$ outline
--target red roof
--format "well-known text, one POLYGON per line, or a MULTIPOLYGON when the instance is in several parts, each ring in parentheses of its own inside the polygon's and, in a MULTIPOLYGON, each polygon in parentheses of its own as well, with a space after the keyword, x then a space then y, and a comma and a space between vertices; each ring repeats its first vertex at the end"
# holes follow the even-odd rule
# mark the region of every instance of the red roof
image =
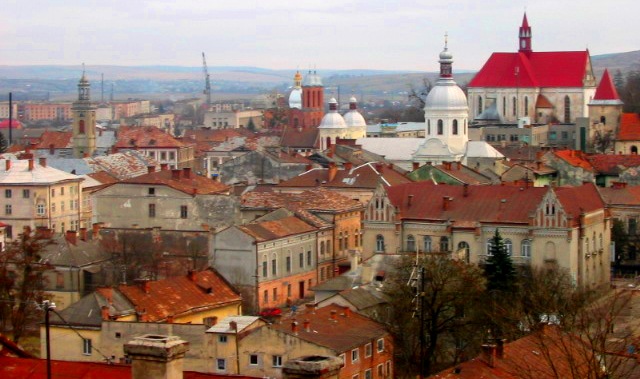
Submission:
POLYGON ((535 107, 536 109, 541 108, 553 108, 553 106, 546 96, 539 94, 536 101, 535 107))
POLYGON ((640 141, 640 114, 634 113, 623 113, 621 117, 619 133, 617 139, 621 141, 640 141))
POLYGON ((179 148, 189 145, 177 140, 177 139, 163 131, 153 126, 133 127, 125 126, 121 126, 118 133, 118 138, 115 147, 119 149, 131 149, 136 147, 145 148, 179 148))
POLYGON ((328 213, 351 211, 360 209, 364 206, 360 202, 324 188, 319 188, 296 194, 282 193, 270 191, 249 191, 241 196, 241 209, 269 209, 273 210, 284 207, 295 210, 302 209, 314 212, 330 212, 328 213))
POLYGON ((575 167, 579 167, 589 171, 594 171, 594 169, 590 162, 587 160, 585 155, 582 151, 574 150, 559 150, 552 153, 559 158, 565 161, 569 164, 575 167))
POLYGON ((587 157, 587 159, 598 173, 605 174, 617 175, 626 169, 632 167, 640 167, 640 155, 624 155, 602 154, 595 154, 587 157))
POLYGON ((299 217, 291 216, 276 220, 259 222, 238 226, 239 229, 248 234, 260 242, 283 238, 283 237, 311 232, 317 229, 303 221, 299 217))
POLYGON ((146 283, 148 288, 146 293, 142 285, 122 285, 117 288, 136 308, 145 310, 149 322, 163 321, 169 316, 177 317, 191 313, 215 308, 241 301, 241 297, 222 277, 212 270, 205 270, 194 274, 193 280, 188 276, 174 277, 146 283))
POLYGON ((567 52, 493 53, 489 59, 482 68, 470 82, 468 87, 521 87, 525 88, 536 87, 583 87, 583 82, 589 66, 589 51, 569 51, 567 52))
POLYGON ((51 146, 55 149, 63 149, 72 147, 72 140, 73 134, 72 132, 54 131, 44 131, 41 136, 39 144, 36 147, 36 149, 49 149, 51 146))
POLYGON ((620 99, 614 84, 611 78, 607 69, 605 69, 603 75, 594 95, 593 100, 618 100, 620 99))
POLYGON ((186 168, 185 169, 163 170, 153 172, 121 181, 120 184, 138 184, 165 185, 179 191, 189 194, 195 194, 208 195, 220 193, 225 193, 229 191, 229 187, 226 185, 206 177, 194 174, 190 169, 186 168))

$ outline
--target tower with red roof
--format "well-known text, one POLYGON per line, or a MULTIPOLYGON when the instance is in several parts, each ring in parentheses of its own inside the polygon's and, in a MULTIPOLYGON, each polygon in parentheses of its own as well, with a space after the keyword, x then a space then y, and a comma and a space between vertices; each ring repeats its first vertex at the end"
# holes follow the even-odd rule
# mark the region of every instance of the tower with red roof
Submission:
POLYGON ((593 97, 588 104, 589 118, 587 149, 594 152, 606 152, 611 151, 614 147, 614 139, 616 139, 620 130, 620 122, 623 105, 608 70, 605 70, 599 84, 593 97))
POLYGON ((532 29, 525 14, 519 29, 518 40, 519 44, 517 52, 499 52, 493 53, 483 67, 468 84, 468 95, 471 119, 475 119, 490 107, 495 107, 503 123, 515 123, 520 120, 526 123, 575 123, 577 118, 587 117, 587 106, 595 91, 596 84, 591 65, 589 50, 575 51, 538 52, 532 50, 532 29))

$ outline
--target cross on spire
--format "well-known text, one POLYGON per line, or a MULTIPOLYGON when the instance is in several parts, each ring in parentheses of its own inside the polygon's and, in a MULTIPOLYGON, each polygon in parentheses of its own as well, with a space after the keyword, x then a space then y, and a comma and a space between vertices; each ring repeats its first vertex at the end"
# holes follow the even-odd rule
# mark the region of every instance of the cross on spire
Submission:
POLYGON ((444 49, 447 50, 448 46, 448 32, 445 32, 444 37, 445 44, 444 49))

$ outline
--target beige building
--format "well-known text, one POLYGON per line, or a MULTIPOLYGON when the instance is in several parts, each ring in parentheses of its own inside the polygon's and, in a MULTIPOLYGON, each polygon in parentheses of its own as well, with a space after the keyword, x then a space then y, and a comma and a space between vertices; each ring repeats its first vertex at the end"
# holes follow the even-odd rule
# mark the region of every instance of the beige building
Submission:
POLYGON ((206 112, 204 116, 204 126, 216 129, 239 128, 243 127, 248 129, 252 123, 255 129, 261 129, 263 126, 263 110, 236 110, 233 111, 206 112))
POLYGON ((174 131, 175 123, 175 114, 145 114, 143 115, 133 116, 121 119, 121 124, 133 126, 152 126, 162 130, 167 133, 173 135, 174 131))
POLYGON ((364 252, 377 254, 396 253, 435 252, 444 253, 471 263, 482 263, 487 259, 491 240, 497 228, 502 236, 515 264, 537 266, 556 264, 561 268, 568 270, 577 285, 592 288, 608 284, 610 276, 610 220, 604 208, 604 204, 595 186, 589 183, 576 187, 541 188, 512 186, 471 186, 433 185, 427 181, 392 187, 385 191, 380 188, 365 211, 364 232, 364 252))
POLYGON ((0 166, 0 222, 7 224, 7 239, 12 239, 26 227, 50 229, 57 233, 63 234, 68 230, 77 230, 84 225, 80 225, 82 197, 81 185, 83 178, 47 166, 45 158, 40 158, 37 164, 33 159, 27 160, 12 160, 4 159, 0 166))
MULTIPOLYGON (((9 103, 8 101, 6 102, 0 102, 0 119, 8 119, 9 117, 9 103)), ((18 112, 18 107, 16 102, 13 102, 12 107, 12 117, 17 120, 18 112)))

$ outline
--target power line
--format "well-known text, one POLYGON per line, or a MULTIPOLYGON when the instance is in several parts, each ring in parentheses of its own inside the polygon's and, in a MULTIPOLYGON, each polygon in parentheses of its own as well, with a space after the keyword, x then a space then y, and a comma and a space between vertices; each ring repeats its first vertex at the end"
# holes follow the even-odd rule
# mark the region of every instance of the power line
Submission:
MULTIPOLYGON (((84 341, 84 340, 88 340, 78 332, 73 325, 69 324, 55 309, 51 309, 51 311, 57 315, 63 323, 67 326, 84 341)), ((99 354, 103 356, 104 360, 108 363, 111 364, 113 363, 111 358, 106 356, 102 351, 100 351, 97 347, 91 346, 91 348, 96 350, 99 354)))

